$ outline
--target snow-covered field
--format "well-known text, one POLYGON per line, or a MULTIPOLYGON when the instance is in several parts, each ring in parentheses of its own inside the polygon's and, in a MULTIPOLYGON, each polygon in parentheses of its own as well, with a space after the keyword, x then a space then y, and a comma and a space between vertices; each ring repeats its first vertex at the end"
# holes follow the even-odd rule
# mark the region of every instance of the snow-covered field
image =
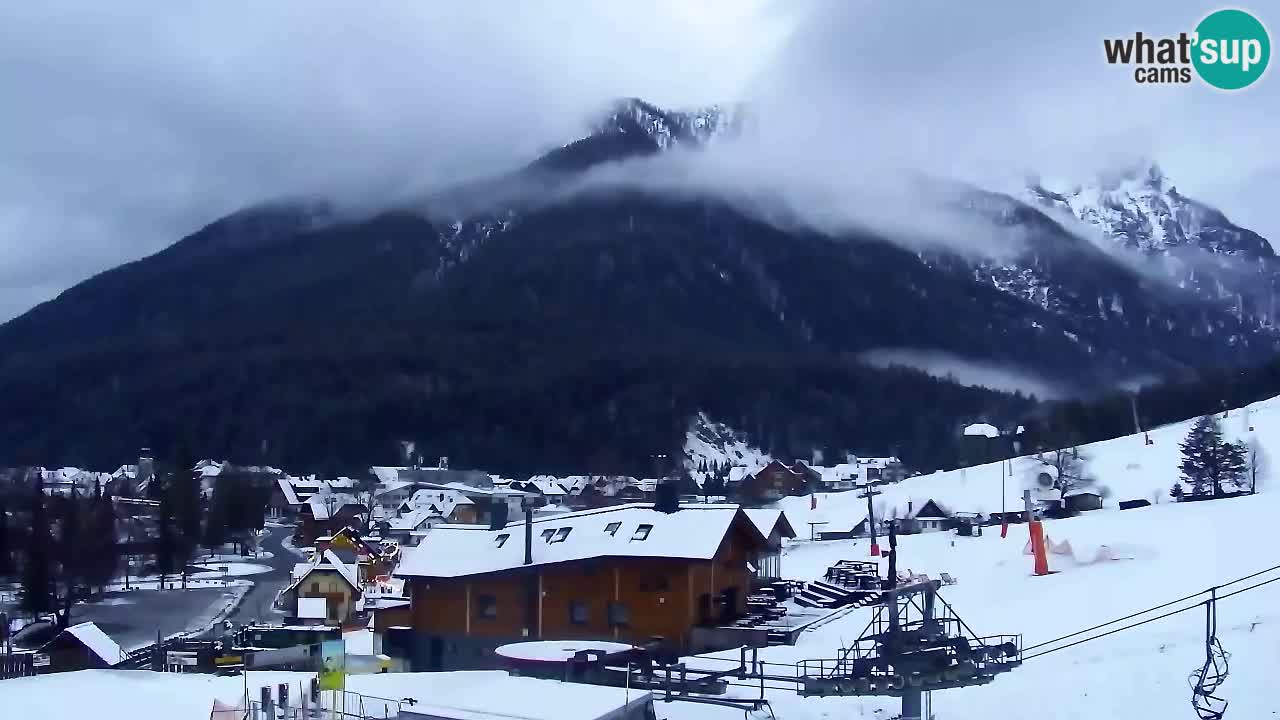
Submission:
MULTIPOLYGON (((1179 479, 1180 445, 1195 419, 1158 427, 1145 434, 1133 435, 1079 446, 1083 475, 1095 479, 1097 488, 1104 489, 1104 509, 1115 510, 1120 501, 1144 499, 1153 503, 1170 503, 1169 489, 1179 479)), ((1035 474, 1044 467, 1033 455, 1011 460, 920 476, 882 487, 874 501, 877 518, 892 516, 894 510, 903 515, 910 501, 917 504, 931 498, 953 511, 986 513, 1021 510, 1023 488, 1031 488, 1035 474)), ((1273 466, 1280 461, 1280 396, 1229 412, 1225 418, 1218 414, 1224 438, 1262 448, 1263 458, 1276 457, 1260 475, 1260 490, 1280 469, 1273 466)), ((847 530, 866 516, 866 501, 853 492, 817 494, 817 508, 810 510, 810 497, 785 498, 780 504, 798 533, 808 538, 809 522, 827 522, 817 530, 847 530)))
MULTIPOLYGON (((1026 525, 1012 525, 1007 540, 993 527, 981 537, 959 537, 949 532, 900 537, 899 568, 937 577, 945 571, 959 581, 940 593, 978 634, 1022 633, 1025 647, 1051 640, 1280 564, 1270 524, 1280 513, 1280 492, 1264 492, 1275 472, 1269 467, 1261 474, 1259 495, 1193 503, 1172 503, 1166 492, 1178 476, 1179 446, 1191 420, 1150 431, 1151 445, 1140 435, 1082 446, 1090 474, 1110 490, 1104 508, 1075 518, 1045 521, 1046 535, 1055 543, 1070 542, 1076 558, 1050 555, 1051 576, 1033 577, 1026 525), (1160 504, 1120 512, 1116 502, 1141 497, 1160 504), (1115 559, 1095 562, 1103 545, 1115 559)), ((1187 676, 1204 662, 1204 608, 1197 608, 1032 660, 988 686, 934 693, 933 710, 939 720, 984 720, 991 717, 1033 717, 1043 720, 1090 718, 1193 718, 1187 676)), ((1280 664, 1280 581, 1220 601, 1218 636, 1230 656, 1230 675, 1219 693, 1231 702, 1227 718, 1256 719, 1280 717, 1280 701, 1270 685, 1280 664)), ((866 501, 847 493, 818 496, 818 507, 810 511, 810 498, 789 498, 782 504, 802 539, 787 547, 782 562, 784 576, 811 580, 840 559, 870 559, 867 540, 808 542, 808 521, 827 521, 829 529, 847 529, 865 516, 866 501)), ((1001 508, 1001 467, 997 464, 913 478, 884 489, 877 512, 932 498, 956 510, 990 512, 1001 508)), ((897 699, 801 698, 790 692, 770 690, 767 695, 778 720, 890 717, 898 711, 897 699)), ((760 650, 761 660, 780 663, 831 657, 865 628, 872 610, 861 609, 802 636, 796 646, 760 650)), ((1280 399, 1270 399, 1221 420, 1225 436, 1280 450, 1280 399)), ((661 708, 668 718, 734 718, 742 711, 675 704, 661 708)), ((1014 460, 1015 479, 1005 481, 1008 508, 1020 508, 1021 481, 1034 459, 1014 460)), ((1223 593, 1280 576, 1274 571, 1224 589, 1223 593)), ((718 661, 692 658, 690 667, 724 668, 718 661)), ((735 687, 733 693, 754 697, 758 691, 735 687)), ((1199 598, 1160 611, 1193 605, 1199 598)))

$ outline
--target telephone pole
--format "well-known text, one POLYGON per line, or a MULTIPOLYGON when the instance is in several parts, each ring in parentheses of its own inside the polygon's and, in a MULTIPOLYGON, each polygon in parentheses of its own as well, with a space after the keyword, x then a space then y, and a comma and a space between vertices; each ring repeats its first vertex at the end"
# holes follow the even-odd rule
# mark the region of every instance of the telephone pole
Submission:
POLYGON ((870 553, 872 557, 879 557, 880 555, 876 532, 876 524, 872 499, 876 495, 881 494, 881 492, 875 489, 874 484, 868 481, 862 493, 858 497, 867 499, 867 516, 868 530, 870 534, 871 544, 871 548, 870 553))

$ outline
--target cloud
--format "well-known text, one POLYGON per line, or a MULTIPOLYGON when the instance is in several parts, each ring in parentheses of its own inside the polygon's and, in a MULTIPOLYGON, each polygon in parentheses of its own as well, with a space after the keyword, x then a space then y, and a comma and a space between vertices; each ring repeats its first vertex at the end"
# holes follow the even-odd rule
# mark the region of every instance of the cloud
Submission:
POLYGON ((786 27, 762 0, 686 3, 681 1, 562 3, 309 2, 180 4, 132 0, 100 4, 54 1, 8 4, 0 13, 0 251, 0 321, 93 273, 160 249, 208 222, 247 205, 284 196, 321 194, 350 203, 389 202, 429 189, 505 170, 582 134, 588 115, 619 95, 641 95, 671 105, 735 96, 786 27))
POLYGON ((931 242, 948 231, 946 216, 919 224, 903 186, 919 171, 999 189, 1015 187, 1029 172, 1077 178, 1135 156, 1155 157, 1183 192, 1218 206, 1233 219, 1270 237, 1280 237, 1280 219, 1270 208, 1280 173, 1273 127, 1280 105, 1274 71, 1255 88, 1231 95, 1199 87, 1140 87, 1124 69, 1103 63, 1102 38, 1187 31, 1207 9, 1189 0, 1120 3, 1086 0, 1067 7, 1005 0, 987 3, 751 0, 551 3, 231 2, 188 5, 139 0, 94 4, 51 0, 7 5, 0 13, 0 279, 0 321, 94 273, 157 250, 210 221, 246 205, 282 196, 320 194, 350 203, 391 202, 429 189, 504 171, 578 135, 588 114, 615 96, 639 96, 668 107, 741 99, 756 107, 756 145, 696 172, 745 174, 750 164, 772 171, 792 213, 846 220, 849 214, 877 226, 904 225, 931 242))
POLYGON ((947 352, 904 348, 881 348, 862 353, 858 356, 861 361, 876 367, 902 366, 916 369, 938 378, 950 379, 963 385, 978 386, 1005 392, 1020 392, 1026 395, 1033 395, 1042 400, 1052 400, 1070 395, 1069 388, 1022 369, 977 362, 947 352))

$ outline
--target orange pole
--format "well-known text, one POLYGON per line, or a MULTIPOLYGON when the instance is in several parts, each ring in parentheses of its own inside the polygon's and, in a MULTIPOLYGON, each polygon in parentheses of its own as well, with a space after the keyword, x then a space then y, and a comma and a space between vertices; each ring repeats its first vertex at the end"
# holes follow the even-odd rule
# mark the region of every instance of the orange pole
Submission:
POLYGON ((1032 520, 1029 524, 1029 528, 1030 536, 1034 558, 1034 575, 1041 576, 1050 574, 1047 562, 1047 556, 1043 530, 1041 521, 1037 520, 1032 520))

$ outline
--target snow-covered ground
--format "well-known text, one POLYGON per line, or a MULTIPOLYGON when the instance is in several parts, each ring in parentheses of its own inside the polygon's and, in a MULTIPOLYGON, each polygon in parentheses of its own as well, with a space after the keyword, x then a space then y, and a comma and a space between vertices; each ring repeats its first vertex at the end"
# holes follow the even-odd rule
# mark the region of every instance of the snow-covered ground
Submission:
MULTIPOLYGON (((1180 444, 1195 419, 1158 427, 1145 434, 1132 435, 1079 446, 1084 476, 1096 479, 1096 485, 1104 494, 1104 510, 1117 510, 1119 501, 1144 499, 1153 503, 1170 503, 1169 490, 1179 477, 1180 444)), ((916 506, 931 498, 953 511, 990 513, 1021 510, 1023 488, 1032 488, 1035 476, 1044 465, 1032 455, 1011 460, 920 476, 877 488, 883 492, 874 501, 877 518, 905 514, 909 502, 916 506)), ((1265 488, 1280 464, 1280 396, 1217 416, 1226 439, 1260 447, 1264 458, 1275 456, 1276 462, 1263 464, 1258 487, 1265 488)), ((810 496, 785 498, 780 504, 798 533, 808 538, 810 522, 826 522, 816 530, 848 530, 866 516, 866 501, 853 492, 817 494, 814 510, 810 496)))
MULTIPOLYGON (((1050 555, 1051 576, 1033 577, 1031 558, 1024 554, 1027 526, 1015 525, 1003 541, 997 530, 972 539, 944 532, 900 538, 900 568, 928 574, 951 573, 959 582, 940 593, 978 634, 1020 633, 1029 647, 1280 564, 1268 525, 1280 510, 1280 492, 1208 502, 1163 505, 1120 512, 1099 511, 1077 518, 1045 521, 1046 533, 1054 542, 1071 541, 1079 562, 1050 555), (1108 545, 1120 559, 1090 563, 1100 545, 1108 545)), ((992 717, 994 708, 1018 708, 1041 720, 1126 717, 1145 718, 1192 717, 1186 677, 1204 661, 1204 611, 1199 608, 1032 660, 988 686, 935 693, 932 705, 939 720, 977 720, 992 717)), ((1231 656, 1230 675, 1221 692, 1232 703, 1228 717, 1267 719, 1280 711, 1271 683, 1280 661, 1280 581, 1220 601, 1219 638, 1231 656)), ((861 609, 801 637, 797 646, 762 649, 760 659, 780 663, 832 657, 841 646, 859 636, 872 610, 861 609)), ((804 699, 786 691, 767 694, 779 720, 805 720, 830 717, 875 717, 876 709, 897 712, 896 699, 804 699)), ((783 559, 784 575, 815 578, 838 559, 867 559, 867 541, 801 542, 793 544, 783 559)), ((675 707, 669 718, 731 718, 735 713, 716 709, 675 707)), ((1228 588, 1225 592, 1280 575, 1274 572, 1228 588)), ((715 661, 689 660, 690 667, 723 667, 715 661)), ((733 688, 734 692, 752 696, 752 690, 733 688)))
MULTIPOLYGON (((250 672, 247 677, 132 671, 91 670, 0 681, 0 705, 6 718, 92 718, 99 720, 239 720, 244 711, 211 713, 215 699, 230 708, 243 703, 246 681, 250 698, 257 700, 259 688, 287 684, 295 705, 313 674, 294 672, 250 672)), ((346 690, 366 697, 347 697, 345 717, 354 718, 359 711, 370 717, 396 717, 401 699, 410 698, 416 702, 406 707, 428 716, 491 718, 499 717, 514 720, 593 720, 643 694, 633 690, 511 676, 499 671, 444 673, 402 673, 347 675, 346 690)), ((327 708, 329 692, 321 693, 327 708)))
POLYGON ((260 574, 269 572, 273 569, 268 566, 255 563, 241 562, 213 562, 203 561, 194 567, 204 568, 205 571, 194 573, 190 576, 199 579, 218 579, 225 575, 229 577, 240 577, 260 574), (223 568, 226 570, 224 574, 223 568))
MULTIPOLYGON (((1280 564, 1270 524, 1280 511, 1280 492, 1266 492, 1275 469, 1264 468, 1257 495, 1194 503, 1172 503, 1166 492, 1178 477, 1179 445, 1192 420, 1150 431, 1151 445, 1140 435, 1081 446, 1091 475, 1110 490, 1103 509, 1067 519, 1045 521, 1046 534, 1053 543, 1070 542, 1075 556, 1050 555, 1051 576, 1033 577, 1026 525, 1012 525, 1007 539, 1001 539, 998 526, 973 539, 948 532, 899 537, 899 568, 938 577, 944 571, 959 581, 941 593, 977 634, 1022 633, 1025 647, 1051 640, 1280 564), (1117 501, 1142 498, 1160 504, 1120 512, 1117 501)), ((988 686, 934 693, 933 708, 938 720, 976 720, 994 717, 1034 717, 1043 720, 1127 717, 1135 719, 1193 717, 1187 676, 1204 662, 1205 609, 1198 608, 1034 659, 988 686)), ((1231 702, 1227 718, 1280 717, 1280 703, 1270 685, 1280 663, 1280 581, 1220 601, 1218 636, 1230 656, 1230 675, 1219 693, 1231 702)), ((990 512, 1001 508, 1001 467, 997 464, 913 478, 886 488, 877 505, 905 510, 906 501, 933 498, 957 510, 990 512)), ((889 717, 898 711, 897 699, 801 698, 791 692, 769 690, 767 695, 778 720, 805 720, 840 717, 889 717)), ((760 650, 761 660, 780 663, 832 657, 863 630, 873 611, 862 608, 802 636, 796 646, 760 650)), ((870 559, 867 540, 811 542, 803 538, 785 548, 782 566, 784 576, 812 580, 840 559, 870 559)), ((865 516, 866 501, 849 493, 818 496, 818 509, 810 510, 810 498, 789 498, 782 504, 801 537, 808 538, 808 521, 828 521, 828 529, 846 529, 865 516)), ((1233 410, 1221 420, 1225 436, 1280 451, 1280 399, 1273 398, 1244 410, 1233 410)), ((659 708, 670 718, 735 718, 741 711, 674 704, 659 708)), ((1005 479, 1007 507, 1020 508, 1021 480, 1035 459, 1014 460, 1015 480, 1005 479)), ((1280 576, 1275 570, 1222 591, 1227 592, 1280 576)), ((690 668, 723 668, 721 661, 691 658, 690 668)), ((735 687, 733 693, 753 697, 758 691, 735 687)), ((1161 611, 1194 605, 1200 597, 1161 611)))

